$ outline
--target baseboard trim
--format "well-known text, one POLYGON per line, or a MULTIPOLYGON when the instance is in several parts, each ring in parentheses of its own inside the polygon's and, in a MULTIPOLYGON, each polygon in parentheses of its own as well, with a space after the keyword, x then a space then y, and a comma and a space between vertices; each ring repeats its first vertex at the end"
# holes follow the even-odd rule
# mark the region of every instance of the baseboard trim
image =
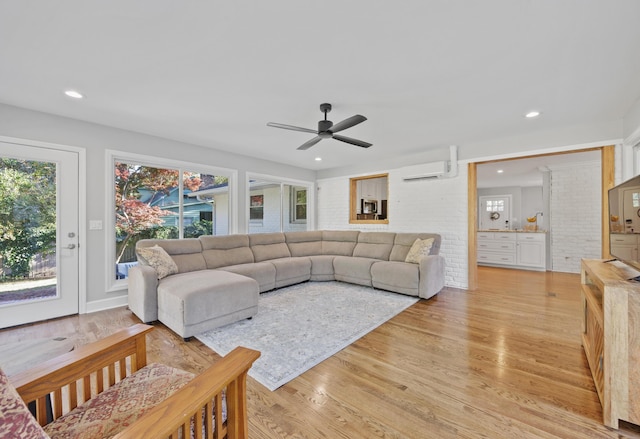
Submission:
POLYGON ((85 313, 91 313, 110 309, 114 308, 128 305, 128 296, 126 295, 116 297, 88 302, 87 301, 86 306, 85 313))

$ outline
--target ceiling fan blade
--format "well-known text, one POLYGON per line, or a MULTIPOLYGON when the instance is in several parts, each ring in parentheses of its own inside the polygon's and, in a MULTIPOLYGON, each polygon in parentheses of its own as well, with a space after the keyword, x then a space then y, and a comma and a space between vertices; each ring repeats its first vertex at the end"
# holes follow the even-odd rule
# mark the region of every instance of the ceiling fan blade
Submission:
POLYGON ((367 120, 367 118, 361 115, 355 115, 348 118, 336 124, 331 127, 331 131, 334 133, 338 132, 356 125, 363 122, 367 120))
POLYGON ((317 131, 311 129, 300 127, 289 125, 277 123, 270 122, 266 124, 268 125, 267 126, 278 128, 304 132, 310 133, 317 134, 317 131))
POLYGON ((302 145, 297 148, 299 150, 306 150, 313 146, 322 140, 323 139, 319 136, 317 136, 306 142, 302 145))
POLYGON ((333 135, 333 137, 332 138, 346 143, 353 144, 353 145, 365 148, 369 148, 373 144, 359 140, 344 136, 338 135, 333 135))

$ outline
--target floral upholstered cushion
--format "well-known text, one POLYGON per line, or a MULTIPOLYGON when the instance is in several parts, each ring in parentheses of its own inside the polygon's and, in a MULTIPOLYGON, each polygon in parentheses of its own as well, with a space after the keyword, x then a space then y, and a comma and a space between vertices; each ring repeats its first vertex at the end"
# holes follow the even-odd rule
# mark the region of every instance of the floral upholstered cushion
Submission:
POLYGON ((159 280, 170 275, 178 273, 178 268, 175 262, 167 252, 161 247, 155 244, 155 246, 143 248, 138 248, 136 252, 138 259, 141 264, 151 266, 156 272, 159 280))
POLYGON ((88 439, 99 438, 111 438, 137 420, 145 413, 193 379, 194 375, 187 372, 160 364, 151 364, 146 366, 100 394, 44 427, 46 431, 52 439, 63 438, 67 439, 76 438, 88 439))
POLYGON ((32 415, 23 401, 2 370, 0 368, 0 438, 31 439, 49 438, 32 415))
POLYGON ((434 239, 430 238, 422 240, 418 238, 414 243, 408 253, 405 259, 405 262, 412 263, 420 263, 420 259, 421 259, 425 256, 429 255, 432 245, 433 247, 434 239))

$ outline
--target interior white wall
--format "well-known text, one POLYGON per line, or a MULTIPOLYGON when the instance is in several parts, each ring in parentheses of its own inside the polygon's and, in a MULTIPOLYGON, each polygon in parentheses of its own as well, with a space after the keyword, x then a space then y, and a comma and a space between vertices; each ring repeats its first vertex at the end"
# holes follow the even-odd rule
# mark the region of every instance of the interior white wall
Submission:
MULTIPOLYGON (((312 171, 222 151, 95 124, 6 105, 0 103, 0 135, 9 137, 53 143, 84 148, 86 152, 87 174, 86 203, 87 209, 86 216, 87 220, 102 220, 105 224, 108 203, 105 199, 106 187, 110 180, 106 174, 105 159, 105 150, 112 149, 165 158, 224 167, 238 170, 238 205, 243 207, 247 173, 263 173, 303 181, 315 181, 316 174, 312 171)), ((93 230, 88 232, 86 237, 80 236, 81 245, 87 245, 87 308, 91 310, 109 306, 118 302, 122 296, 123 291, 106 292, 105 268, 107 263, 104 250, 106 230, 93 230)), ((241 207, 238 212, 239 233, 246 232, 246 211, 241 207)))
POLYGON ((601 227, 601 163, 597 162, 580 163, 570 166, 550 166, 551 172, 551 191, 550 195, 551 209, 551 248, 552 270, 561 272, 580 273, 580 258, 589 258, 596 259, 601 258, 602 250, 601 227))

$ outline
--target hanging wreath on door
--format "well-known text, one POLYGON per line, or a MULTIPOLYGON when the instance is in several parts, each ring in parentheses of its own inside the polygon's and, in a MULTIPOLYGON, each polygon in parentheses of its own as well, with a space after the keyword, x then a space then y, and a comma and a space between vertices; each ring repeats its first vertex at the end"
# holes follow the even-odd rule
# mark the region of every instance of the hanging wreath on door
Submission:
POLYGON ((501 217, 500 216, 499 212, 495 212, 495 211, 490 213, 490 219, 493 221, 497 220, 501 217))

